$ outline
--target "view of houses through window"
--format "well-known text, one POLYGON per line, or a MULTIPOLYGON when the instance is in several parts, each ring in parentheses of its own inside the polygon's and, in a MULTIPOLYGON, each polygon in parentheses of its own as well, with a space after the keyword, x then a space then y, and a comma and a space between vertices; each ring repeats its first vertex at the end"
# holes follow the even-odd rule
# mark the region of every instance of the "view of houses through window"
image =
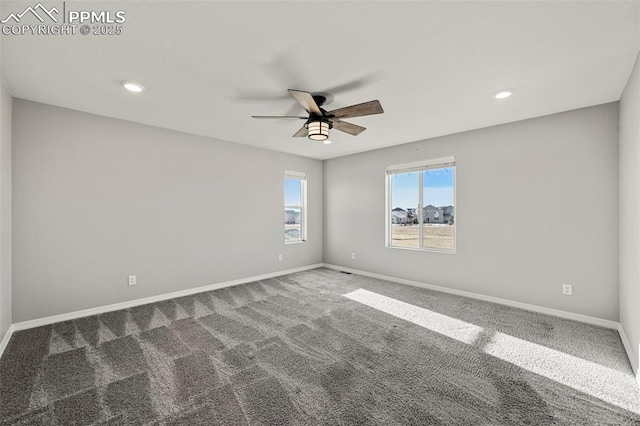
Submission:
POLYGON ((388 245, 394 247, 403 247, 421 249, 439 249, 447 251, 455 251, 455 159, 450 158, 420 163, 414 163, 410 165, 389 167, 387 171, 388 179, 388 197, 387 202, 389 226, 388 245))
POLYGON ((285 171, 284 188, 284 228, 285 242, 306 241, 306 174, 301 172, 285 171))

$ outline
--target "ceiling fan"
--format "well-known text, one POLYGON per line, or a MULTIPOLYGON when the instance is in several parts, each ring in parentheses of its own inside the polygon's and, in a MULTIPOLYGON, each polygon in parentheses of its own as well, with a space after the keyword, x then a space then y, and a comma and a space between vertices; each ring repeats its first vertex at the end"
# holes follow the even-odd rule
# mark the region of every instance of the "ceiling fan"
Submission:
POLYGON ((312 140, 323 141, 328 139, 329 129, 333 128, 355 136, 367 129, 367 128, 347 122, 341 120, 344 118, 348 118, 375 114, 379 114, 384 112, 379 101, 375 100, 330 111, 323 110, 322 105, 332 96, 327 93, 314 93, 298 90, 288 89, 289 92, 308 113, 308 117, 292 116, 251 116, 257 119, 302 119, 306 121, 302 128, 295 133, 292 137, 307 137, 312 140))

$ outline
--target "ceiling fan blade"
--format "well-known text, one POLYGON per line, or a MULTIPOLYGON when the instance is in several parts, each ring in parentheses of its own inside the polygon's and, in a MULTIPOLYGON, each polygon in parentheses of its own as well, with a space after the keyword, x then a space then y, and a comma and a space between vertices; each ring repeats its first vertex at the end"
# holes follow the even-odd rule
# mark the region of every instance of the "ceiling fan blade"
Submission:
POLYGON ((378 100, 374 100, 367 102, 363 103, 342 108, 331 111, 327 114, 336 118, 346 118, 362 116, 375 114, 379 114, 384 112, 380 103, 378 100))
POLYGON ((288 50, 277 53, 270 62, 264 64, 265 69, 275 83, 276 81, 278 87, 304 87, 304 82, 299 79, 303 74, 298 66, 299 64, 292 51, 288 50))
POLYGON ((360 126, 337 119, 332 119, 333 128, 355 136, 367 129, 364 127, 360 126))
POLYGON ((308 136, 308 130, 305 125, 302 128, 295 133, 292 137, 304 137, 308 136))
POLYGON ((321 116, 323 115, 318 106, 311 93, 303 91, 288 89, 291 94, 305 110, 311 113, 321 116))
POLYGON ((308 119, 308 117, 290 116, 252 116, 252 118, 259 119, 304 119, 304 120, 308 119))

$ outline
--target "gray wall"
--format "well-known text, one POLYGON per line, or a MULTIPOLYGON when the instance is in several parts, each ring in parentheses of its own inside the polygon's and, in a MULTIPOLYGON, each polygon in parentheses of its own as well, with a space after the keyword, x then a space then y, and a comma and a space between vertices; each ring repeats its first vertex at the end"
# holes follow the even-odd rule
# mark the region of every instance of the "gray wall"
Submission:
POLYGON ((411 280, 617 321, 619 313, 618 274, 618 103, 603 105, 324 161, 325 222, 324 259, 328 263, 411 280), (457 157, 457 203, 456 207, 457 255, 385 248, 385 166, 453 155, 457 157), (561 283, 573 284, 573 296, 562 296, 561 283), (351 260, 351 252, 356 252, 357 260, 351 260))
POLYGON ((638 349, 640 342, 640 226, 638 221, 640 217, 640 68, 640 54, 621 98, 620 105, 620 221, 621 226, 620 239, 620 322, 630 342, 632 352, 631 361, 635 372, 638 367, 638 349))
POLYGON ((12 99, 2 80, 0 78, 0 341, 3 337, 12 321, 12 274, 11 270, 12 256, 11 242, 12 238, 12 149, 12 99))
POLYGON ((293 268, 322 262, 323 167, 320 161, 270 151, 15 99, 13 106, 13 321, 17 322, 293 268), (285 245, 283 233, 283 181, 285 169, 308 172, 309 243, 285 245), (129 287, 126 276, 137 274, 138 285, 129 287), (280 253, 284 255, 283 263, 277 260, 280 253))

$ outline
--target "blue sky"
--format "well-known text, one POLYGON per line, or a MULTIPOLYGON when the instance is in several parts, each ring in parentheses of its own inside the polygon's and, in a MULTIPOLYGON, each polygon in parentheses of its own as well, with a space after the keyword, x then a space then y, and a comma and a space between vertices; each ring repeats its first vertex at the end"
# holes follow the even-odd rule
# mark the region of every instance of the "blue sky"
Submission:
MULTIPOLYGON (((423 191, 424 201, 424 205, 431 204, 438 207, 443 206, 454 205, 454 196, 453 185, 454 177, 453 168, 444 168, 425 171, 423 181, 424 187, 423 191)), ((404 209, 411 208, 417 208, 419 193, 418 186, 419 172, 395 174, 392 178, 392 208, 399 207, 404 209)))
POLYGON ((301 196, 300 186, 301 188, 301 181, 297 179, 285 179, 285 205, 301 205, 300 194, 301 196))

